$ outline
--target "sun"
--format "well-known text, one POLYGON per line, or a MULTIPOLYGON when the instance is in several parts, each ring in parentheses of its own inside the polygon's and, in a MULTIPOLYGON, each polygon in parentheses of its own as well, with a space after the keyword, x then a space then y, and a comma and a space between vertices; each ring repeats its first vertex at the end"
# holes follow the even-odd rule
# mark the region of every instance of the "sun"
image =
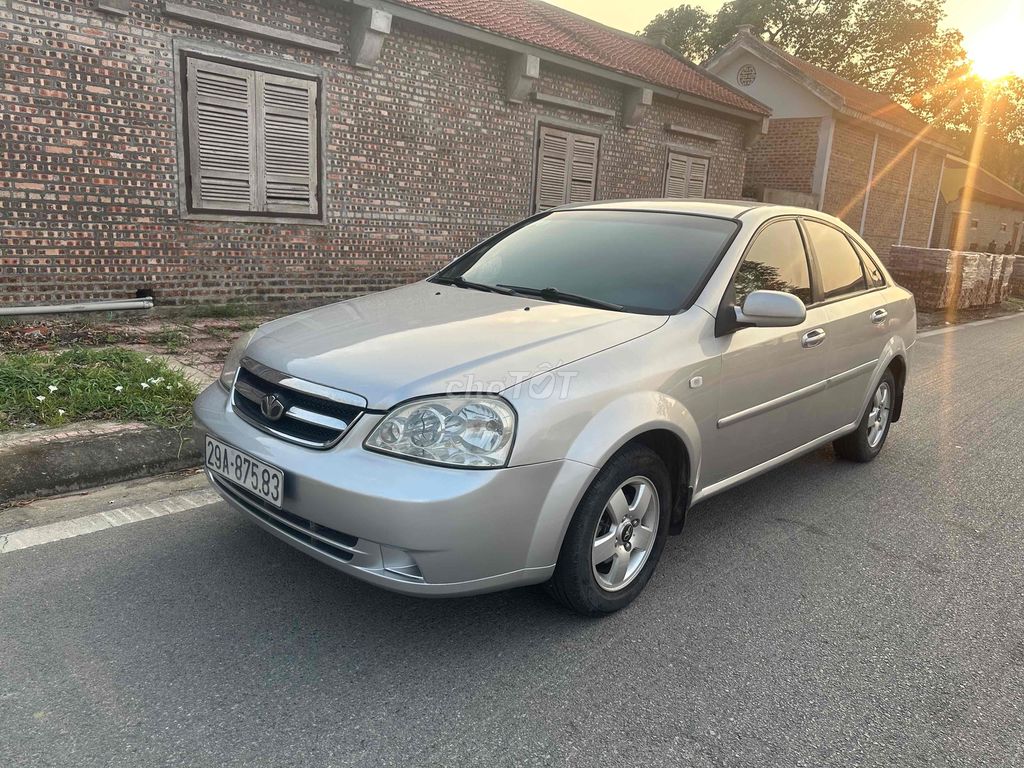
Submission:
POLYGON ((964 41, 975 74, 986 80, 995 80, 1011 75, 1024 76, 1024 49, 1021 44, 1024 33, 1024 13, 1013 7, 984 29, 964 41))

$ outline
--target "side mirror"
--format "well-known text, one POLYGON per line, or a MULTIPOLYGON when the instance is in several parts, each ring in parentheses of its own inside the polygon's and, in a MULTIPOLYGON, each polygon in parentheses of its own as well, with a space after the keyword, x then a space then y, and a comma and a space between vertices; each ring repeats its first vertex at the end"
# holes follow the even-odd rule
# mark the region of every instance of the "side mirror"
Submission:
POLYGON ((746 295, 741 308, 734 308, 737 324, 744 326, 769 327, 784 327, 795 326, 803 323, 806 317, 806 307, 799 298, 789 293, 767 290, 759 290, 746 295))

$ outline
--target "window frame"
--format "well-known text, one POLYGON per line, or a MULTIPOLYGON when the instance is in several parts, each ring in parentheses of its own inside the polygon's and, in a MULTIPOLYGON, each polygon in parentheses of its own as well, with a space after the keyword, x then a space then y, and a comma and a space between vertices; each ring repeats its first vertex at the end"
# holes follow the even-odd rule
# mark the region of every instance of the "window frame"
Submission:
POLYGON ((666 149, 662 189, 665 199, 682 200, 706 200, 712 171, 713 156, 701 153, 678 146, 668 145, 666 149), (702 193, 701 197, 668 197, 668 191, 669 171, 673 155, 685 157, 689 160, 701 160, 706 162, 707 166, 702 193))
POLYGON ((730 279, 726 292, 726 296, 732 305, 736 306, 735 283, 741 269, 757 241, 770 226, 789 221, 794 221, 803 246, 805 262, 807 266, 808 281, 811 294, 811 303, 805 303, 806 307, 814 306, 820 297, 820 286, 817 281, 813 270, 811 256, 806 235, 800 223, 799 217, 791 215, 770 219, 759 226, 744 249, 730 279))
POLYGON ((328 130, 324 88, 326 73, 323 67, 308 65, 263 55, 246 53, 233 48, 196 41, 174 39, 172 47, 173 59, 177 170, 178 214, 182 220, 323 226, 327 223, 327 162, 326 139, 328 130), (186 94, 188 86, 187 63, 190 58, 286 77, 315 81, 317 89, 315 126, 316 132, 317 183, 318 213, 308 215, 274 212, 262 214, 254 211, 213 211, 193 209, 191 205, 191 149, 189 139, 190 127, 186 94))
POLYGON ((585 205, 601 201, 600 192, 602 185, 602 163, 607 132, 588 125, 546 116, 536 116, 534 120, 534 128, 532 144, 532 161, 529 191, 528 210, 531 217, 567 205, 585 205), (598 142, 594 180, 594 200, 582 203, 572 203, 566 202, 551 208, 540 209, 537 205, 538 178, 542 133, 543 127, 570 133, 577 133, 596 138, 598 142))
POLYGON ((879 274, 882 281, 880 285, 870 285, 870 281, 868 278, 869 288, 880 288, 889 287, 889 281, 883 268, 879 260, 872 255, 872 253, 865 244, 846 233, 848 238, 861 258, 862 262, 862 267, 866 280, 868 277, 867 267, 869 263, 879 274))
POLYGON ((879 286, 870 286, 861 250, 847 232, 830 222, 811 216, 798 216, 800 227, 804 237, 805 244, 812 260, 812 265, 815 276, 811 279, 816 283, 815 296, 815 302, 806 308, 824 306, 878 291, 884 290, 889 287, 885 273, 876 262, 876 266, 883 278, 883 284, 879 286), (805 228, 806 221, 810 221, 834 229, 845 237, 859 261, 866 288, 825 299, 823 285, 821 279, 821 267, 811 239, 805 228))
POLYGON ((715 338, 724 337, 746 327, 735 323, 735 315, 730 308, 735 307, 735 281, 739 271, 753 245, 764 230, 775 223, 791 220, 796 222, 804 247, 805 258, 808 262, 812 296, 812 304, 804 304, 807 309, 819 305, 820 287, 804 229, 799 214, 783 214, 768 219, 758 224, 742 251, 731 272, 725 289, 720 299, 715 316, 715 338))

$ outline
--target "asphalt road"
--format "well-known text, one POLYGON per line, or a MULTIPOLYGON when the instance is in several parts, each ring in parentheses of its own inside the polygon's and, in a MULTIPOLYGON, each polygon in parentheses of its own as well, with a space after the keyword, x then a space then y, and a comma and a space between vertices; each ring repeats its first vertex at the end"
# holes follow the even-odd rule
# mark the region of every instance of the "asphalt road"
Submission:
POLYGON ((424 601, 377 591, 302 556, 219 504, 0 556, 0 766, 533 766, 1024 766, 1024 317, 923 338, 917 345, 905 412, 880 459, 866 467, 837 462, 830 451, 818 452, 693 509, 683 536, 673 539, 645 595, 627 611, 597 622, 568 615, 533 589, 460 600, 424 601))

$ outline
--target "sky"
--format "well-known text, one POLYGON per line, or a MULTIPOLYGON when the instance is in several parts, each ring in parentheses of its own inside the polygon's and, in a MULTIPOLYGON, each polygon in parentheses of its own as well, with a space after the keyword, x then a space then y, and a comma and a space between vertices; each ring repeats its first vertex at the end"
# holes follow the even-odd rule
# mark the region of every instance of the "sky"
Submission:
MULTIPOLYGON (((1024 74, 1024 3, 1013 0, 946 0, 947 17, 946 25, 960 29, 965 37, 965 47, 986 75, 1003 74, 997 70, 1024 74)), ((546 0, 553 4, 611 26, 633 33, 643 28, 657 13, 685 2, 702 7, 713 13, 721 6, 723 0, 588 0, 546 0)))

